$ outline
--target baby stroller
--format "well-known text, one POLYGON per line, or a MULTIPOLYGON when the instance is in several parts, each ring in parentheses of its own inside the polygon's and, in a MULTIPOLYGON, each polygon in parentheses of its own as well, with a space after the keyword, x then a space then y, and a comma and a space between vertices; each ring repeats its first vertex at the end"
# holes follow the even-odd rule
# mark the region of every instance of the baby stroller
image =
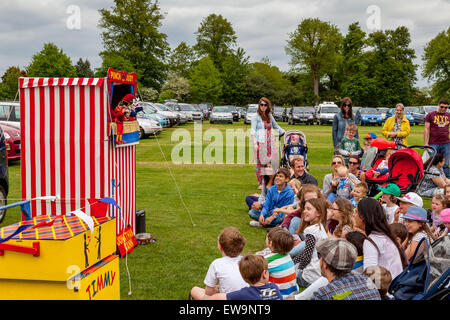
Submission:
POLYGON ((309 164, 308 160, 307 155, 308 148, 305 134, 301 131, 295 130, 290 130, 285 133, 284 138, 284 144, 280 143, 280 156, 281 158, 280 163, 280 167, 291 168, 291 165, 289 159, 289 152, 292 147, 298 147, 299 154, 304 157, 305 167, 306 170, 309 170, 309 164), (291 145, 291 140, 293 135, 298 135, 300 139, 299 140, 299 144, 295 146, 291 145))
POLYGON ((425 237, 420 241, 409 264, 391 283, 389 287, 388 292, 393 295, 396 300, 448 300, 450 291, 449 287, 450 277, 450 236, 445 236, 433 242, 430 247, 425 237))
MULTIPOLYGON (((404 194, 410 192, 415 192, 422 181, 424 174, 424 169, 426 173, 429 168, 424 168, 421 156, 413 148, 429 149, 432 150, 433 158, 436 153, 434 147, 418 145, 408 146, 400 144, 396 146, 402 148, 395 151, 389 158, 388 165, 389 169, 388 176, 385 175, 376 179, 372 179, 366 176, 366 180, 367 184, 375 185, 377 186, 389 183, 394 183, 398 185, 403 195, 404 194)), ((378 188, 372 187, 372 193, 368 196, 372 196, 377 193, 378 188)))

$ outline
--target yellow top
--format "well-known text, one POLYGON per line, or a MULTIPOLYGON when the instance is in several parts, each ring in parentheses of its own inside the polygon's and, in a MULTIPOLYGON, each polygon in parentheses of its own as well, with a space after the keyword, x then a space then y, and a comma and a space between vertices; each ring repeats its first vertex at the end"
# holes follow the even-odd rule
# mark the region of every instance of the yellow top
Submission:
MULTIPOLYGON (((401 128, 400 132, 397 132, 397 137, 402 138, 402 143, 407 146, 407 137, 410 133, 410 125, 408 120, 407 120, 405 115, 403 115, 401 122, 401 128)), ((391 138, 389 138, 389 134, 393 129, 395 122, 395 115, 386 120, 382 130, 382 134, 389 140, 394 140, 391 138)))

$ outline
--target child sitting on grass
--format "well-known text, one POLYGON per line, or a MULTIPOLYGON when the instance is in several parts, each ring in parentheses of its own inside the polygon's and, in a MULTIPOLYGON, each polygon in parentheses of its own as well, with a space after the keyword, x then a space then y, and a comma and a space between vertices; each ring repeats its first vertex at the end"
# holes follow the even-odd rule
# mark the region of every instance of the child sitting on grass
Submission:
POLYGON ((357 128, 356 124, 350 124, 347 126, 346 133, 346 137, 342 139, 338 152, 338 153, 344 157, 346 167, 348 165, 348 161, 350 156, 357 156, 359 157, 362 153, 362 149, 360 145, 359 140, 355 137, 357 132, 357 128))
POLYGON ((281 227, 274 227, 267 233, 266 240, 266 244, 270 251, 263 256, 268 260, 269 282, 275 283, 278 287, 284 299, 290 298, 299 290, 296 281, 296 271, 291 257, 288 253, 294 247, 294 238, 289 232, 289 231, 281 227))
POLYGON ((351 193, 352 198, 351 199, 352 204, 355 209, 359 201, 363 198, 367 196, 368 192, 368 186, 365 182, 361 182, 357 184, 356 184, 352 192, 351 193))
POLYGON ((401 197, 401 190, 396 184, 390 183, 380 189, 382 193, 381 200, 383 202, 382 206, 384 211, 385 212, 388 224, 392 224, 394 222, 395 212, 399 207, 397 204, 397 197, 401 197))
POLYGON ((439 236, 439 232, 438 227, 442 224, 441 219, 441 212, 445 209, 447 208, 448 201, 446 196, 442 194, 438 194, 434 196, 433 195, 431 206, 432 211, 431 216, 432 223, 431 228, 431 232, 433 232, 434 236, 437 237, 439 236))
POLYGON ((336 198, 341 197, 350 200, 352 198, 351 194, 355 187, 355 183, 349 177, 349 173, 348 168, 344 166, 341 166, 336 169, 337 179, 333 181, 332 185, 334 190, 328 194, 327 199, 332 204, 336 198))
POLYGON ((258 255, 248 254, 243 257, 239 263, 239 270, 243 279, 250 285, 239 290, 228 293, 218 293, 211 295, 205 295, 204 289, 198 287, 194 287, 191 292, 192 296, 198 296, 205 300, 282 300, 282 297, 278 288, 275 284, 269 282, 268 261, 263 257, 258 255))
MULTIPOLYGON (((242 257, 240 255, 246 243, 246 239, 242 235, 236 227, 228 227, 223 230, 218 238, 217 243, 218 248, 222 255, 222 257, 214 260, 210 265, 204 281, 205 285, 204 294, 208 295, 212 295, 216 293, 226 293, 238 290, 249 285, 243 280, 239 270, 238 264, 242 257)), ((191 291, 191 295, 194 300, 202 299, 202 296, 195 295, 191 291)))
POLYGON ((262 208, 261 212, 253 209, 249 210, 249 216, 255 221, 250 221, 250 226, 261 227, 272 227, 282 223, 285 214, 274 211, 274 210, 294 203, 294 199, 295 197, 294 192, 288 184, 290 178, 289 173, 289 169, 285 168, 279 168, 275 176, 274 184, 267 192, 267 196, 262 208))

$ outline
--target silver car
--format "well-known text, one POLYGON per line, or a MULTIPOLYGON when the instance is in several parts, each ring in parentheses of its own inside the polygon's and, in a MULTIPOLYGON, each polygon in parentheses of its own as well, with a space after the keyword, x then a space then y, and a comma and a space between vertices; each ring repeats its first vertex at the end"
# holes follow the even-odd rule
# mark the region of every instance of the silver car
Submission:
POLYGON ((226 122, 232 124, 233 122, 233 116, 228 106, 216 106, 212 109, 209 120, 212 125, 215 122, 226 122))
POLYGON ((181 114, 173 111, 167 106, 163 104, 157 103, 152 103, 151 106, 155 107, 158 113, 162 114, 168 118, 172 126, 179 124, 182 122, 181 114))
POLYGON ((156 120, 139 117, 137 119, 140 129, 140 133, 139 137, 140 139, 144 139, 145 137, 153 134, 154 135, 160 134, 163 130, 161 124, 156 120))
POLYGON ((256 104, 250 104, 247 109, 244 119, 244 123, 246 124, 250 124, 253 117, 255 117, 257 114, 258 105, 256 104))
POLYGON ((184 114, 188 117, 188 121, 203 121, 203 115, 202 111, 197 110, 193 105, 184 103, 179 103, 175 106, 174 110, 184 114))

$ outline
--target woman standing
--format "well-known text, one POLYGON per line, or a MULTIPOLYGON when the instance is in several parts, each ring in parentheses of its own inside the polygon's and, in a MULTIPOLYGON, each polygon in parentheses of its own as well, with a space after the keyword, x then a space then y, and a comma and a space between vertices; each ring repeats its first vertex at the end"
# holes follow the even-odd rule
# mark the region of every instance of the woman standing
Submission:
POLYGON ((272 172, 276 172, 279 166, 278 149, 273 137, 272 130, 273 129, 277 130, 280 136, 286 132, 277 123, 272 115, 272 106, 270 100, 264 97, 259 100, 257 114, 256 116, 252 118, 251 125, 251 135, 253 146, 253 153, 254 151, 253 160, 256 156, 256 173, 258 184, 258 188, 262 188, 262 175, 265 175, 265 168, 270 167, 272 172))
POLYGON ((404 104, 398 103, 395 108, 395 115, 387 119, 384 125, 382 130, 382 134, 389 140, 393 140, 396 144, 400 143, 407 146, 407 137, 410 133, 410 126, 409 122, 404 114, 404 104))
MULTIPOLYGON (((346 130, 348 124, 352 123, 356 124, 356 123, 353 117, 352 106, 352 100, 348 97, 344 97, 341 101, 340 112, 334 115, 332 129, 332 134, 333 144, 335 152, 336 152, 339 146, 342 139, 344 138, 346 130)), ((355 136, 358 139, 358 130, 355 136)))
POLYGON ((394 278, 402 272, 407 263, 406 257, 400 245, 393 234, 387 222, 386 216, 380 203, 376 200, 372 198, 363 198, 358 204, 354 214, 354 219, 355 227, 363 232, 367 237, 363 244, 364 270, 369 266, 382 266, 391 272, 392 278, 394 278))

